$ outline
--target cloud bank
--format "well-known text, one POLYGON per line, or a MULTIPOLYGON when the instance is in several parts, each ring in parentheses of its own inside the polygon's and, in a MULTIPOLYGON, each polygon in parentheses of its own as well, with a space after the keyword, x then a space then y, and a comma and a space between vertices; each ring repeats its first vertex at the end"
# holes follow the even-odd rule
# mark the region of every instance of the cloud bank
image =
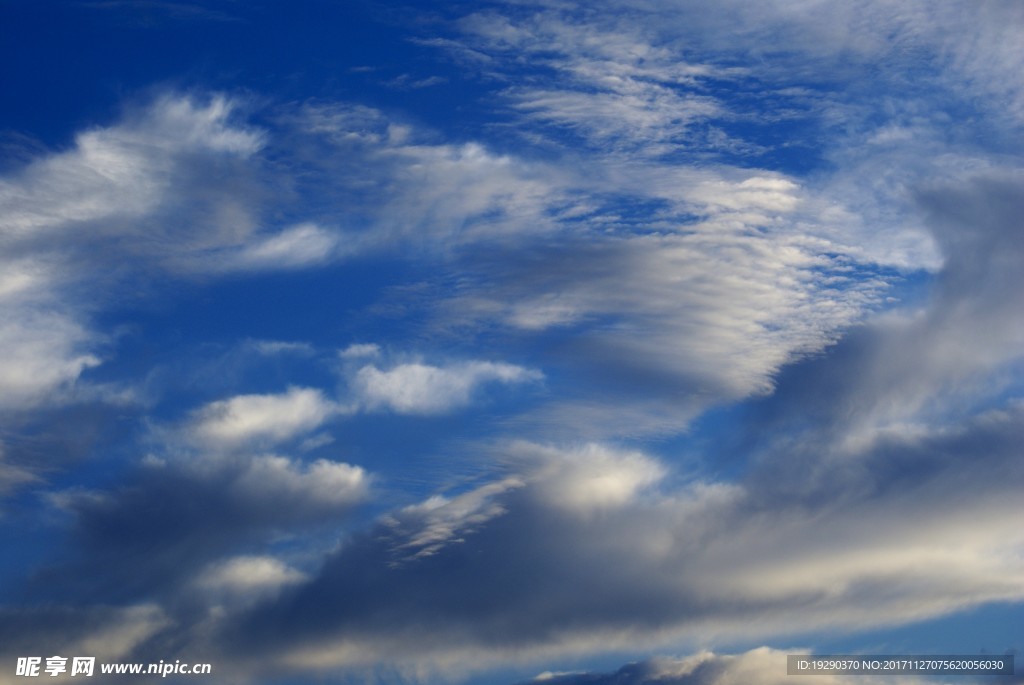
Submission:
MULTIPOLYGON (((882 628, 917 624, 926 644, 932 620, 989 605, 1017 608, 1024 598, 1024 536, 1020 528, 1024 432, 1024 175, 1021 162, 1021 7, 1013 2, 720 3, 607 2, 586 7, 539 1, 436 8, 382 23, 357 13, 324 26, 370 31, 354 43, 332 34, 322 73, 283 49, 273 71, 209 44, 229 74, 262 74, 259 85, 227 92, 155 86, 108 114, 63 120, 64 143, 1 142, 20 151, 0 178, 0 530, 9 561, 0 566, 0 662, 31 654, 92 654, 108 660, 213 662, 226 683, 261 683, 330 678, 445 683, 469 677, 563 683, 771 684, 784 678, 783 646, 827 634, 870 643, 882 628), (658 653, 693 656, 642 658, 612 673, 598 666, 658 653), (394 61, 415 53, 417 71, 394 61)), ((246 21, 216 23, 250 37, 273 16, 283 41, 295 17, 276 8, 222 6, 246 21)), ((100 31, 96 44, 122 45, 100 31)))

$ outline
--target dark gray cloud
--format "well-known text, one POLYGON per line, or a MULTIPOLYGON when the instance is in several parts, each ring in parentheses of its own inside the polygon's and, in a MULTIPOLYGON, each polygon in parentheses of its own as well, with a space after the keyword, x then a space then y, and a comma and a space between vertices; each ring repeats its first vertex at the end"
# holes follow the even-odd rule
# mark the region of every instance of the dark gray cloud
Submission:
POLYGON ((73 516, 72 541, 61 564, 38 573, 25 596, 57 599, 72 602, 84 596, 115 605, 161 599, 168 601, 187 593, 206 567, 246 553, 266 553, 274 539, 337 525, 365 497, 369 479, 362 469, 341 463, 321 460, 306 464, 283 456, 246 454, 180 457, 180 463, 153 458, 110 491, 74 489, 51 495, 53 502, 73 516))
MULTIPOLYGON (((975 177, 966 182, 922 189, 919 197, 944 255, 944 266, 930 284, 928 299, 923 304, 893 311, 849 332, 828 354, 785 369, 779 376, 774 396, 752 406, 747 427, 742 431, 738 451, 786 452, 764 437, 778 435, 792 446, 802 444, 814 451, 821 442, 851 451, 863 450, 876 438, 908 436, 987 407, 998 406, 1021 392, 1024 333, 1019 314, 1024 308, 1024 279, 1018 266, 1024 258, 1024 231, 1019 218, 1024 210, 1024 183, 1018 173, 993 172, 975 177)), ((786 456, 782 461, 791 465, 801 463, 786 456)), ((820 463, 820 458, 809 454, 807 458, 820 463)))
POLYGON ((94 656, 98 663, 116 661, 172 623, 158 605, 150 603, 119 607, 97 603, 86 606, 76 603, 49 603, 34 607, 5 608, 0 611, 0 660, 3 665, 0 682, 6 684, 20 682, 25 676, 15 676, 16 659, 32 656, 44 658, 54 655, 73 656, 94 656))
POLYGON ((155 663, 160 659, 215 662, 220 655, 204 646, 202 636, 212 616, 240 610, 306 577, 296 565, 308 564, 311 547, 329 546, 367 494, 369 477, 361 468, 321 459, 309 463, 273 454, 177 453, 173 459, 150 458, 121 476, 118 485, 104 490, 76 488, 49 494, 49 501, 72 519, 61 553, 17 585, 18 605, 0 610, 0 656, 5 664, 23 656, 53 654, 95 656, 101 662, 133 659, 155 663))
POLYGON ((701 629, 736 635, 795 632, 814 626, 864 626, 921 619, 980 601, 1019 598, 1019 566, 999 551, 1020 542, 1012 521, 1024 475, 1019 462, 1022 410, 1018 407, 924 439, 903 439, 851 456, 857 464, 831 470, 831 477, 734 485, 699 483, 681 490, 651 491, 653 461, 616 452, 557 450, 526 445, 505 448, 524 469, 472 497, 428 503, 349 542, 310 580, 225 624, 230 651, 272 653, 288 663, 305 667, 364 666, 398 650, 410 662, 440 663, 453 653, 468 654, 484 662, 548 650, 583 651, 696 635, 701 629), (433 541, 427 554, 414 554, 416 538, 433 541))

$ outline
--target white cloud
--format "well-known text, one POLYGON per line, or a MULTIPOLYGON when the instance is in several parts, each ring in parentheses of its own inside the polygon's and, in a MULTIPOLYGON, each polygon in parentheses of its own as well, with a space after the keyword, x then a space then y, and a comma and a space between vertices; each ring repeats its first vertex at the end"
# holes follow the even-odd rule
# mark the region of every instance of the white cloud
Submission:
MULTIPOLYGON (((572 364, 614 365, 620 379, 641 370, 692 388, 674 420, 637 421, 676 430, 708 404, 770 390, 772 376, 785 364, 823 349, 880 302, 890 277, 875 274, 876 263, 935 266, 934 251, 916 230, 874 233, 874 245, 857 242, 867 235, 852 209, 838 201, 850 195, 797 182, 795 177, 771 171, 714 165, 657 164, 601 154, 587 157, 585 178, 578 159, 569 164, 529 162, 495 154, 480 145, 447 146, 418 143, 420 131, 395 141, 389 121, 377 111, 339 107, 306 112, 306 127, 338 147, 340 159, 368 162, 357 169, 332 169, 361 192, 345 199, 374 218, 373 228, 355 239, 361 250, 424 248, 414 258, 432 260, 443 254, 446 277, 436 293, 443 303, 426 302, 439 329, 486 330, 496 322, 538 336, 555 327, 571 333, 572 364), (695 404, 689 400, 698 393, 705 399, 695 404), (371 208, 367 198, 382 198, 371 208)), ((590 398, 575 398, 565 407, 566 415, 594 416, 581 408, 590 398)), ((372 368, 363 373, 362 386, 382 384, 384 378, 372 368)))
POLYGON ((259 238, 237 251, 228 253, 224 256, 221 268, 228 270, 288 269, 307 267, 321 264, 336 258, 340 240, 339 236, 311 223, 307 223, 287 228, 276 234, 259 238))
POLYGON ((3 268, 0 272, 0 302, 6 302, 20 296, 30 295, 41 291, 45 292, 41 286, 46 286, 53 278, 52 267, 41 260, 24 259, 4 259, 3 268))
POLYGON ((80 133, 69 150, 40 157, 0 180, 0 229, 6 238, 0 268, 0 382, 6 388, 0 403, 3 408, 24 408, 60 401, 86 368, 100 364, 99 349, 106 337, 91 329, 90 320, 133 267, 144 273, 155 264, 165 266, 196 250, 233 243, 243 239, 253 221, 249 211, 220 179, 199 190, 203 168, 243 164, 262 147, 262 134, 232 125, 233 102, 216 95, 204 103, 188 97, 164 96, 143 109, 130 112, 117 124, 80 133))
POLYGON ((202 589, 217 592, 264 595, 305 579, 306 575, 275 558, 266 556, 239 556, 214 563, 205 569, 196 580, 196 584, 202 589))
MULTIPOLYGON (((919 237, 918 233, 883 234, 870 249, 857 243, 866 233, 838 198, 848 196, 797 182, 795 177, 772 171, 724 166, 653 163, 645 156, 611 155, 598 151, 581 160, 537 162, 497 154, 478 144, 442 145, 425 142, 425 132, 406 126, 395 136, 395 123, 374 109, 322 104, 303 108, 290 123, 321 140, 335 154, 316 160, 326 175, 340 180, 339 211, 354 213, 367 228, 347 238, 354 253, 390 249, 422 262, 443 259, 445 276, 436 293, 426 292, 426 312, 439 329, 489 330, 496 322, 538 338, 556 327, 570 335, 564 345, 573 351, 556 362, 580 370, 611 366, 616 380, 654 378, 683 394, 674 418, 640 395, 626 401, 619 387, 601 389, 629 414, 630 434, 678 429, 707 405, 770 390, 772 376, 784 365, 827 346, 879 302, 890 278, 873 275, 874 262, 890 260, 887 247, 919 237)), ((670 66, 675 49, 629 46, 579 25, 560 51, 610 52, 606 62, 636 54, 629 78, 661 78, 691 88, 702 78, 724 76, 699 65, 670 66)), ((422 412, 442 411, 415 395, 431 374, 439 385, 448 382, 427 369, 407 368, 403 399, 385 371, 371 365, 356 378, 357 391, 367 395, 367 405, 422 412)), ((561 413, 566 435, 602 411, 590 388, 587 394, 544 409, 538 422, 561 413)), ((927 250, 903 251, 893 259, 910 266, 934 257, 927 250)), ((403 313, 418 305, 406 299, 394 305, 403 313)), ((454 384, 451 389, 457 399, 466 394, 454 384)))
POLYGON ((344 463, 322 459, 306 464, 281 456, 264 455, 251 458, 230 485, 231 491, 247 500, 261 503, 265 506, 275 502, 282 506, 291 505, 314 508, 334 508, 351 506, 365 498, 370 479, 363 468, 344 463))
POLYGON ((271 340, 253 340, 246 343, 261 355, 271 356, 289 354, 304 356, 310 355, 314 353, 314 348, 310 344, 302 342, 271 340))
MULTIPOLYGON (((259 151, 264 143, 264 133, 258 130, 245 129, 232 125, 230 119, 238 103, 220 95, 212 97, 205 106, 198 105, 192 98, 170 95, 159 99, 148 112, 153 118, 152 126, 162 131, 163 139, 159 144, 176 149, 205 149, 247 156, 259 151)), ((142 135, 144 140, 149 141, 148 135, 142 135)))
MULTIPOLYGON (((460 23, 468 41, 423 40, 455 49, 489 77, 529 74, 491 100, 507 106, 500 129, 531 143, 521 156, 478 141, 449 141, 360 105, 321 103, 278 118, 274 136, 240 125, 233 101, 169 96, 77 137, 69 150, 39 158, 0 182, 0 227, 6 239, 0 271, 0 409, 55 403, 100 361, 106 339, 90 322, 118 284, 145 287, 163 277, 306 268, 386 250, 437 280, 385 292, 425 320, 426 336, 457 333, 461 350, 488 341, 544 355, 535 365, 550 372, 545 404, 503 425, 533 441, 550 429, 590 441, 583 446, 506 445, 493 481, 398 510, 366 534, 354 533, 309 577, 255 547, 329 522, 367 496, 370 476, 359 466, 261 453, 293 438, 303 450, 322 448, 331 438, 317 430, 342 411, 442 414, 472 404, 487 384, 519 384, 543 378, 528 367, 478 361, 437 365, 388 359, 377 345, 353 345, 339 354, 353 402, 350 409, 310 387, 230 397, 199 409, 182 427, 204 454, 154 460, 122 491, 54 497, 82 522, 78 536, 104 570, 77 578, 135 577, 149 597, 192 578, 210 592, 250 594, 264 603, 224 619, 237 636, 278 640, 253 658, 272 665, 455 664, 452 669, 623 647, 913 621, 989 601, 1021 600, 1020 406, 1000 399, 1018 388, 1021 345, 1020 179, 995 171, 1023 112, 1019 4, 854 1, 844 4, 727 1, 714 8, 640 1, 614 16, 562 5, 474 15, 460 23), (773 391, 785 366, 788 382, 770 406, 792 420, 742 426, 759 446, 733 459, 750 459, 750 477, 673 485, 667 465, 641 451, 591 442, 678 432, 709 406, 773 391), (851 331, 880 301, 891 276, 877 266, 933 270, 936 296, 925 312, 898 312, 851 331), (754 148, 734 130, 789 118, 779 140, 754 148), (803 176, 756 167, 801 168, 804 153, 815 171, 803 176), (739 150, 753 151, 740 168, 723 163, 739 150), (1002 408, 971 420, 964 416, 994 402, 1002 408), (960 127, 960 105, 978 117, 960 127), (148 553, 159 538, 168 558, 148 553)), ((759 649, 744 655, 655 660, 621 677, 693 684, 773 683, 779 653, 759 649)), ((189 641, 187 610, 166 621, 161 609, 116 617, 129 627, 95 633, 116 655, 170 624, 169 644, 189 641)), ((0 467, 0 491, 33 478, 20 464, 0 467)), ((312 352, 308 345, 256 343, 260 353, 312 352)))
POLYGON ((72 225, 107 220, 106 226, 93 225, 101 237, 113 230, 132 230, 130 226, 112 220, 122 218, 138 218, 153 210, 178 191, 176 173, 189 155, 210 153, 246 157, 258 151, 262 145, 260 133, 236 128, 228 123, 234 104, 222 97, 214 97, 204 106, 191 98, 167 96, 158 100, 150 107, 120 124, 79 134, 72 150, 47 157, 30 164, 13 179, 0 181, 0 204, 4 209, 3 226, 14 236, 22 240, 31 240, 46 232, 65 229, 72 225))
POLYGON ((327 433, 320 433, 311 436, 305 439, 300 443, 299 448, 301 451, 306 452, 334 443, 334 437, 327 433))
POLYGON ((96 348, 98 336, 88 330, 67 314, 24 305, 7 306, 0 301, 0 316, 4 317, 0 325, 0 384, 4 389, 0 396, 0 408, 6 409, 30 407, 56 398, 60 391, 67 390, 83 371, 100 363, 100 359, 89 350, 96 348))
POLYGON ((523 486, 524 482, 515 476, 498 482, 489 483, 464 493, 449 498, 439 495, 433 496, 420 504, 408 506, 397 512, 384 518, 383 522, 396 541, 392 553, 395 558, 392 565, 434 555, 448 545, 462 543, 465 535, 470 535, 488 521, 506 512, 505 508, 495 500, 502 494, 523 486))
POLYGON ((209 404, 197 411, 188 428, 192 436, 205 444, 228 447, 242 445, 253 442, 279 443, 315 429, 338 411, 337 406, 326 398, 320 390, 292 387, 282 394, 242 395, 209 404))
POLYGON ((311 187, 326 194, 333 215, 353 218, 352 223, 366 228, 347 231, 343 239, 346 255, 385 250, 433 259, 460 245, 512 236, 547 233, 553 224, 547 210, 553 202, 567 202, 564 170, 492 151, 480 143, 438 144, 434 133, 389 118, 377 110, 340 103, 304 107, 286 120, 298 147, 316 146, 317 152, 306 161, 322 174, 311 187))
POLYGON ((645 153, 668 153, 685 144, 690 123, 718 114, 718 108, 711 98, 696 95, 682 96, 670 89, 652 83, 601 93, 570 91, 526 90, 515 97, 517 107, 537 119, 567 126, 583 134, 593 145, 620 145, 641 146, 645 153))
POLYGON ((0 443, 0 498, 24 484, 33 482, 38 480, 39 478, 29 470, 19 466, 11 464, 6 461, 2 443, 0 443))
POLYGON ((588 444, 575 449, 559 449, 541 445, 519 442, 508 447, 506 452, 513 463, 520 463, 530 469, 530 478, 541 495, 552 505, 584 514, 623 507, 634 503, 634 499, 643 489, 659 482, 666 473, 661 464, 641 452, 616 450, 597 444, 588 444))
POLYGON ((691 63, 667 47, 652 45, 648 36, 625 20, 590 24, 570 18, 568 13, 538 12, 516 23, 496 13, 477 13, 458 23, 468 36, 471 45, 514 63, 526 53, 533 62, 552 69, 554 74, 541 81, 541 85, 516 86, 504 91, 514 106, 536 120, 571 128, 592 145, 650 155, 669 153, 692 144, 694 137, 688 130, 691 124, 723 114, 719 102, 698 87, 701 79, 710 76, 725 77, 729 70, 691 63))
POLYGON ((344 349, 339 352, 339 356, 343 359, 356 359, 370 357, 375 357, 379 355, 381 351, 379 344, 365 343, 363 344, 353 344, 344 349))
POLYGON ((419 363, 400 364, 384 371, 373 365, 364 366, 355 373, 351 385, 357 399, 369 410, 384 409, 406 414, 438 414, 467 406, 479 386, 491 382, 507 384, 537 381, 544 378, 539 372, 510 364, 474 361, 440 367, 419 363))
MULTIPOLYGON (((30 252, 26 256, 10 257, 0 253, 0 385, 4 390, 0 395, 0 409, 24 409, 68 398, 77 379, 83 371, 101 363, 97 352, 105 337, 89 330, 73 305, 62 300, 61 295, 69 280, 65 272, 71 267, 51 255, 37 255, 30 252)), ((20 250, 10 249, 11 254, 18 254, 20 250)))
POLYGON ((779 0, 753 5, 734 0, 722 14, 708 13, 687 27, 683 14, 665 18, 664 27, 683 32, 704 45, 727 45, 734 49, 767 52, 780 56, 773 66, 770 62, 762 68, 801 68, 799 63, 810 58, 836 65, 838 74, 845 74, 852 65, 875 67, 875 79, 892 80, 894 85, 909 91, 923 84, 913 82, 914 77, 921 79, 935 95, 935 87, 972 94, 980 105, 1000 118, 1008 114, 1018 120, 1024 106, 1024 79, 1012 65, 1024 56, 1024 49, 1009 37, 1024 25, 1024 13, 1018 3, 1001 1, 947 3, 940 8, 923 0, 893 4, 878 0, 857 0, 822 12, 820 3, 792 3, 779 0), (934 69, 913 69, 923 62, 934 65, 934 69))
MULTIPOLYGON (((962 168, 977 151, 974 140, 964 146, 948 108, 966 91, 983 92, 988 100, 1024 106, 1024 80, 1005 69, 1021 51, 1014 41, 1000 40, 1008 28, 1024 21, 1020 11, 1006 3, 990 2, 968 22, 962 23, 963 7, 956 2, 935 13, 927 3, 892 4, 865 1, 843 4, 844 24, 811 3, 730 3, 722 12, 697 12, 687 3, 671 8, 649 3, 621 3, 623 12, 582 12, 563 7, 539 7, 532 13, 483 11, 457 23, 466 43, 491 54, 495 78, 515 80, 524 53, 542 67, 526 83, 503 91, 507 102, 530 117, 516 129, 530 136, 544 135, 529 120, 551 121, 573 128, 593 145, 586 163, 597 170, 621 165, 621 176, 650 174, 653 156, 666 161, 663 168, 706 168, 708 159, 747 149, 745 165, 778 164, 766 152, 783 156, 822 155, 834 168, 817 177, 802 229, 831 239, 837 250, 862 260, 908 268, 937 268, 937 253, 906 195, 908 187, 936 177, 937 167, 962 168), (764 138, 736 139, 722 131, 743 122, 758 132, 768 121, 803 121, 803 133, 792 132, 783 143, 763 146, 764 138), (870 71, 872 92, 850 91, 845 84, 862 71, 870 71), (880 150, 879 118, 887 124, 892 150, 880 150), (871 104, 876 92, 887 93, 883 113, 871 104), (714 100, 720 83, 727 83, 728 99, 714 100), (907 83, 908 72, 920 77, 921 83, 907 83), (820 84, 813 90, 804 87, 809 80, 820 84), (809 58, 820 68, 808 69, 809 58)), ((753 198, 750 189, 733 188, 718 195, 726 205, 753 198)), ((1003 118, 1005 110, 994 106, 989 115, 1003 118)), ((547 144, 560 145, 559 135, 547 135, 547 144)), ((689 184, 682 178, 678 188, 685 193, 689 184)))
POLYGON ((845 258, 827 254, 831 244, 809 236, 751 230, 744 221, 723 213, 703 223, 680 226, 667 223, 665 235, 628 235, 563 241, 565 246, 521 255, 473 253, 483 267, 465 266, 476 273, 442 306, 438 317, 448 325, 486 329, 495 323, 537 335, 557 335, 562 353, 544 360, 544 364, 584 375, 588 383, 578 396, 559 395, 557 402, 538 411, 532 425, 546 424, 570 438, 575 430, 620 430, 642 434, 646 423, 657 430, 679 431, 694 414, 713 403, 770 391, 774 376, 783 365, 826 347, 879 302, 887 284, 845 258), (649 417, 637 421, 633 409, 649 417), (602 398, 607 396, 608 411, 603 410, 602 398))

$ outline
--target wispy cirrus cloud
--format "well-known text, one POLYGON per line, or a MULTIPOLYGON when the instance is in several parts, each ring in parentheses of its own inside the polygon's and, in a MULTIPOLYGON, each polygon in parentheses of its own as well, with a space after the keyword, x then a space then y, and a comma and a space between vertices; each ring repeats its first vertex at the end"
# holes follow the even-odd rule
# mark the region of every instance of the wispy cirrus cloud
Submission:
POLYGON ((260 238, 241 249, 222 256, 217 254, 210 261, 210 270, 237 271, 295 269, 314 267, 338 259, 344 255, 341 236, 311 223, 305 223, 283 229, 278 233, 260 238))
POLYGON ((472 48, 512 62, 530 56, 532 78, 539 85, 510 86, 504 93, 516 108, 532 119, 570 130, 596 149, 655 155, 667 154, 698 142, 701 138, 690 130, 692 125, 724 114, 722 106, 700 83, 707 77, 725 78, 731 70, 707 64, 691 64, 668 46, 656 45, 624 16, 602 24, 555 11, 537 13, 515 20, 494 11, 472 14, 459 22, 472 48))

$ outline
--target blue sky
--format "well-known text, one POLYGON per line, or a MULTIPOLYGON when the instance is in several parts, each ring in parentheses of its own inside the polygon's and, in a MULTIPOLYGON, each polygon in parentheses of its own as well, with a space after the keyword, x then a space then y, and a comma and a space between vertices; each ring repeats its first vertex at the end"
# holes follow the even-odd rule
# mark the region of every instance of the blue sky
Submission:
POLYGON ((96 656, 101 661, 211 662, 218 683, 562 683, 779 684, 788 651, 998 654, 1020 651, 1024 620, 1024 357, 1023 7, 1015 1, 560 2, 160 2, 0 1, 0 471, 0 683, 14 682, 18 656, 96 656))

